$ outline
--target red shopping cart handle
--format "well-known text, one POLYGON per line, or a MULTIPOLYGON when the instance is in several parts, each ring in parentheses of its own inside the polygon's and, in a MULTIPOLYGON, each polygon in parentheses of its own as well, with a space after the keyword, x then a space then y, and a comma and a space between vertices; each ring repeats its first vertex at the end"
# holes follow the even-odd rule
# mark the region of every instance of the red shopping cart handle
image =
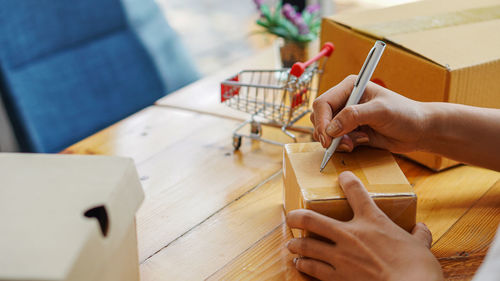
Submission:
POLYGON ((313 63, 318 60, 322 57, 325 56, 329 57, 333 52, 335 48, 333 43, 329 42, 326 42, 323 46, 320 52, 315 56, 309 60, 305 62, 295 62, 291 69, 290 74, 295 76, 296 77, 300 77, 308 66, 309 66, 313 63))

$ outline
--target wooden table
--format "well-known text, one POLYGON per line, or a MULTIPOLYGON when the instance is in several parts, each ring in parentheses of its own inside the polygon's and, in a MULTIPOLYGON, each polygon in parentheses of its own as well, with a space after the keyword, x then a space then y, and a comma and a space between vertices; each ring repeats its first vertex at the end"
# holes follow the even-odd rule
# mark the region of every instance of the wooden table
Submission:
MULTIPOLYGON (((135 161, 147 196, 137 215, 137 225, 141 280, 257 279, 300 280, 308 278, 296 271, 291 263, 292 257, 284 247, 284 243, 292 237, 284 221, 282 206, 281 147, 245 140, 239 152, 232 152, 232 130, 246 115, 227 109, 219 104, 220 81, 241 69, 250 67, 271 68, 274 62, 272 50, 267 50, 258 56, 232 66, 182 89, 158 101, 157 105, 149 107, 66 149, 63 153, 116 155, 132 157, 135 161)), ((471 166, 461 166, 437 173, 397 156, 397 161, 418 195, 418 221, 424 221, 432 231, 434 240, 432 251, 440 260, 447 278, 455 280, 469 280, 485 256, 500 221, 500 173, 471 166)), ((282 141, 288 140, 278 129, 264 127, 264 135, 282 141)), ((309 135, 300 134, 300 141, 310 141, 309 135)), ((308 117, 301 121, 307 125, 308 117)))

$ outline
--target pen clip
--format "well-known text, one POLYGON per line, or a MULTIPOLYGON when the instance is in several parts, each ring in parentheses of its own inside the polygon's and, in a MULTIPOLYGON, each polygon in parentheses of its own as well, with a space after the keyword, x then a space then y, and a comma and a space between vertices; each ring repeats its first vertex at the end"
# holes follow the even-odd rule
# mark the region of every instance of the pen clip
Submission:
POLYGON ((363 65, 359 75, 358 76, 354 84, 355 87, 357 87, 360 81, 361 77, 363 77, 364 74, 368 64, 371 59, 373 54, 375 50, 375 47, 372 47, 363 65))

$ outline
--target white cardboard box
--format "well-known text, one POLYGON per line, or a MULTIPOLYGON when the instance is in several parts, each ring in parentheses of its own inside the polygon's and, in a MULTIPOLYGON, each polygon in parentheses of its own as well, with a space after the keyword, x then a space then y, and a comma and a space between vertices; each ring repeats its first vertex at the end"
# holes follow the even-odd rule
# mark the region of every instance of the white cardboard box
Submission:
POLYGON ((135 214, 143 200, 144 196, 133 161, 126 158, 103 156, 25 154, 1 153, 0 158, 0 219, 1 223, 0 248, 0 280, 139 280, 137 245, 135 222, 135 214))

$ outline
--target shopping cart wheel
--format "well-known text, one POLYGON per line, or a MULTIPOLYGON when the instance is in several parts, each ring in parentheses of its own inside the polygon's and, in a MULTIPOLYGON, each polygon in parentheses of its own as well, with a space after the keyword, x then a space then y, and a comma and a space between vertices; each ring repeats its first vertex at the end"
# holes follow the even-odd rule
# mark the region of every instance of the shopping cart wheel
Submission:
POLYGON ((262 130, 261 124, 259 122, 253 121, 251 123, 251 133, 256 135, 260 135, 262 130))
POLYGON ((239 150, 240 146, 241 146, 242 138, 241 136, 233 136, 233 146, 235 151, 239 150))

